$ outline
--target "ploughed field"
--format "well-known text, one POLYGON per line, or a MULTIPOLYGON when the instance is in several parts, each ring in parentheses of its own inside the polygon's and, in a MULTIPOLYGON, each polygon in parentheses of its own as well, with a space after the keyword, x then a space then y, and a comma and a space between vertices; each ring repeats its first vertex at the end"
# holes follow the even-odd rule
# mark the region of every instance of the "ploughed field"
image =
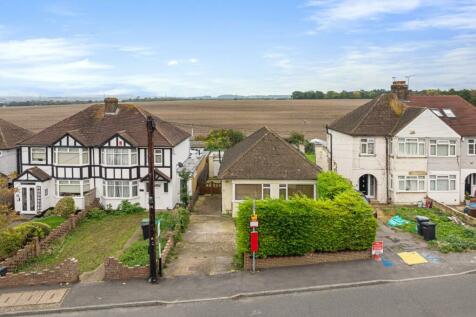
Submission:
MULTIPOLYGON (((335 99, 331 100, 192 100, 170 101, 135 102, 133 104, 139 105, 148 111, 166 120, 174 123, 191 133, 193 128, 194 134, 207 134, 212 128, 231 128, 240 130, 246 134, 250 134, 259 128, 265 125, 285 136, 292 131, 303 132, 307 139, 316 138, 325 139, 325 126, 341 116, 368 101, 363 99, 335 99)), ((0 118, 4 119, 27 129, 37 132, 89 106, 85 104, 74 105, 25 107, 14 107, 0 108, 0 118)))

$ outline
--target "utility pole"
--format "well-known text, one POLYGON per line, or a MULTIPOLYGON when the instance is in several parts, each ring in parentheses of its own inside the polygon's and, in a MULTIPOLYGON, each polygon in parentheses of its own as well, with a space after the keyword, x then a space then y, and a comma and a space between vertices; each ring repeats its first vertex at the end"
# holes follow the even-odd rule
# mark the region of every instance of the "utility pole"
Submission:
POLYGON ((147 118, 148 146, 148 158, 149 180, 149 248, 149 266, 150 270, 149 281, 151 283, 157 283, 158 279, 157 272, 156 245, 155 218, 155 175, 154 156, 153 133, 155 131, 156 125, 154 120, 150 115, 147 118))

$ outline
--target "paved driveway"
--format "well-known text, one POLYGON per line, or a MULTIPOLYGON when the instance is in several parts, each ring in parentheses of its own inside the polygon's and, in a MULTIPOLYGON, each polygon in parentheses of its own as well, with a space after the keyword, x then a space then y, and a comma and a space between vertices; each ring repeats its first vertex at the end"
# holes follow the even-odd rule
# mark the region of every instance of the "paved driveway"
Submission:
POLYGON ((204 196, 200 196, 196 204, 195 210, 191 216, 191 222, 182 242, 179 242, 176 249, 177 253, 176 257, 170 262, 165 270, 165 276, 170 277, 192 275, 212 275, 230 272, 233 270, 233 257, 235 253, 235 228, 233 219, 228 216, 222 216, 220 210, 220 205, 221 199, 220 195, 204 196))

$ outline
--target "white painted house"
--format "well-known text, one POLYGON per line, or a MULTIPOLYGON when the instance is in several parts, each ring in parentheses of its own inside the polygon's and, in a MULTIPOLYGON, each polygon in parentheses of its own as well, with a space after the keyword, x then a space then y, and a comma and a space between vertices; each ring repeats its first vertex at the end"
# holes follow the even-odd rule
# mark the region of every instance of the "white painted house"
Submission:
POLYGON ((21 141, 33 135, 34 134, 30 131, 22 128, 7 121, 0 118, 0 174, 7 175, 18 171, 17 156, 17 144, 21 141))
MULTIPOLYGON (((78 209, 85 208, 85 197, 91 193, 100 200, 101 205, 115 208, 124 200, 139 204, 146 209, 148 205, 148 190, 147 133, 146 120, 151 114, 136 106, 128 104, 118 104, 117 98, 106 98, 104 104, 93 105, 21 142, 19 146, 20 155, 19 160, 20 174, 14 183, 16 189, 15 200, 15 210, 25 214, 38 214, 55 205, 62 197, 69 196, 73 197, 78 209)), ((175 126, 153 115, 157 127, 153 135, 156 190, 156 209, 170 209, 180 202, 180 180, 177 174, 178 167, 188 158, 190 150, 189 134, 175 126)))
POLYGON ((396 81, 392 86, 393 93, 382 95, 338 119, 327 127, 327 145, 329 167, 351 180, 357 190, 361 191, 370 198, 383 203, 415 203, 422 200, 427 196, 444 203, 454 205, 459 204, 464 200, 465 192, 475 195, 476 183, 476 108, 458 96, 409 96, 406 82, 396 81))

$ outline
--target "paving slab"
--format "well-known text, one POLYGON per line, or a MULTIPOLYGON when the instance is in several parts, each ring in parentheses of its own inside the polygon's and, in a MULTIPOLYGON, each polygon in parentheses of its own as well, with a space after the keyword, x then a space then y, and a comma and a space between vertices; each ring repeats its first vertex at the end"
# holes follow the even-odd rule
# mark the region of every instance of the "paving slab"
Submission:
POLYGON ((4 293, 0 295, 0 312, 15 310, 22 310, 35 309, 40 307, 45 308, 59 306, 62 302, 69 289, 67 288, 60 289, 39 290, 16 292, 12 292, 4 293))

